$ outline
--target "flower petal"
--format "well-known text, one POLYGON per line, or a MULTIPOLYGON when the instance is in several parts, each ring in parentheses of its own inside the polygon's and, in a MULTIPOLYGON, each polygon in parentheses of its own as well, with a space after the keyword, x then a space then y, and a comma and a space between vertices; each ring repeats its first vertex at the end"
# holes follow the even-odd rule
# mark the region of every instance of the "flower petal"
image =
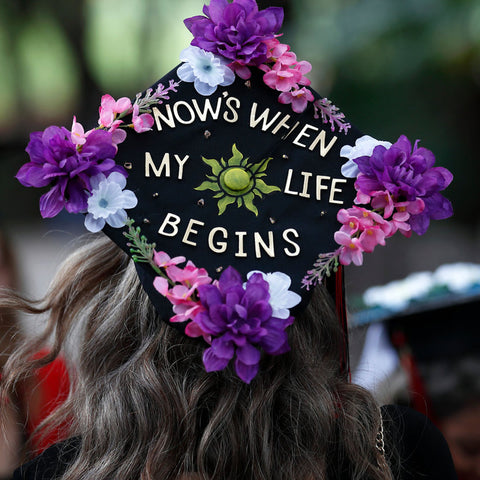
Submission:
POLYGON ((101 218, 95 219, 93 215, 89 212, 85 217, 84 224, 87 230, 88 230, 93 233, 96 233, 100 231, 104 228, 105 224, 105 219, 101 218))
POLYGON ((218 371, 225 369, 229 363, 230 359, 226 358, 221 358, 216 356, 211 347, 204 351, 203 356, 203 361, 205 368, 207 372, 218 371))

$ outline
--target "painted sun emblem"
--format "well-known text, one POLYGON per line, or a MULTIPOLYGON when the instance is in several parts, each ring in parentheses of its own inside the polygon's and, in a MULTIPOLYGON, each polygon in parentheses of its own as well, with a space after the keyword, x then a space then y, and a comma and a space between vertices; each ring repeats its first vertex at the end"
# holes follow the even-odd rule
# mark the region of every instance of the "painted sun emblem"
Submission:
POLYGON ((219 161, 215 159, 209 159, 202 157, 203 161, 212 169, 212 175, 207 175, 207 180, 197 187, 196 190, 212 190, 216 194, 212 197, 218 200, 218 215, 222 215, 228 205, 236 203, 238 208, 244 206, 258 216, 258 211, 253 202, 256 196, 262 197, 275 191, 280 191, 280 187, 267 185, 261 178, 266 176, 265 172, 272 158, 267 158, 257 163, 249 163, 249 158, 244 158, 234 143, 232 147, 232 157, 225 161, 222 157, 219 161))

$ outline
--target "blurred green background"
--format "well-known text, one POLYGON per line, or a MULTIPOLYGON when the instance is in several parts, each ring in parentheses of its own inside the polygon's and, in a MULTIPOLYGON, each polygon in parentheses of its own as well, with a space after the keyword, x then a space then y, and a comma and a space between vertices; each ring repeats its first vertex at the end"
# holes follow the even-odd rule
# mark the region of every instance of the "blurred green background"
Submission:
MULTIPOLYGON (((454 203, 455 217, 447 221, 437 222, 424 237, 411 240, 393 237, 386 247, 378 247, 374 255, 366 255, 364 268, 350 268, 348 284, 353 292, 423 269, 433 269, 441 263, 457 261, 480 261, 479 211, 480 199, 478 182, 480 167, 476 146, 477 113, 480 108, 480 1, 471 0, 283 0, 258 2, 261 8, 273 5, 284 6, 286 14, 283 42, 291 44, 299 59, 308 59, 312 64, 312 86, 322 95, 331 98, 357 127, 378 139, 394 141, 403 133, 435 152, 438 163, 453 171, 456 179, 446 194, 454 203)), ((13 177, 20 166, 28 158, 24 151, 30 131, 41 130, 52 124, 71 126, 73 112, 86 127, 95 125, 101 95, 107 92, 114 96, 134 96, 176 65, 180 51, 188 45, 191 37, 182 22, 183 18, 201 13, 203 2, 199 0, 80 0, 73 2, 54 0, 2 0, 0 7, 0 216, 2 227, 10 231, 40 225, 38 206, 39 192, 21 187, 13 177)), ((62 222, 73 221, 64 216, 46 223, 47 228, 62 228, 62 222)))

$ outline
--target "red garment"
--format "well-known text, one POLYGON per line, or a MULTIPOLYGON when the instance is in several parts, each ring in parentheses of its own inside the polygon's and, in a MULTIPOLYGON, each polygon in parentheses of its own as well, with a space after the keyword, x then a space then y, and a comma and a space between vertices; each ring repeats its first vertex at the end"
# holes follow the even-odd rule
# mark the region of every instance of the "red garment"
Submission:
MULTIPOLYGON (((54 361, 39 369, 35 373, 35 377, 32 383, 35 385, 35 392, 25 392, 25 396, 24 400, 29 411, 26 429, 27 438, 31 439, 33 450, 39 453, 65 437, 62 435, 63 425, 49 432, 47 435, 43 436, 38 432, 34 433, 37 426, 61 404, 65 401, 69 393, 69 378, 66 366, 65 361, 62 357, 57 357, 54 361)), ((41 358, 47 354, 48 350, 43 350, 35 355, 35 359, 41 358)))

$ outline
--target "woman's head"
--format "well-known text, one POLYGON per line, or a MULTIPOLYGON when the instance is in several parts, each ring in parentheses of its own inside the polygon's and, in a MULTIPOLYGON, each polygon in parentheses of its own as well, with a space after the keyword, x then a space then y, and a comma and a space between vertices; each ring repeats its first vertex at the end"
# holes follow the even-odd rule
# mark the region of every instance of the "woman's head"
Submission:
POLYGON ((373 469, 375 452, 373 448, 378 420, 376 406, 369 395, 347 382, 340 368, 343 335, 327 292, 319 287, 308 306, 287 329, 291 350, 283 355, 262 357, 259 372, 249 386, 240 380, 231 366, 220 372, 206 372, 201 358, 205 347, 202 339, 188 337, 161 319, 150 302, 139 281, 133 261, 105 236, 86 244, 70 256, 61 267, 43 303, 38 308, 17 299, 17 305, 32 313, 48 312, 49 318, 44 335, 35 343, 15 356, 7 370, 7 386, 11 387, 18 372, 48 362, 64 349, 72 364, 72 393, 57 416, 63 420, 67 415, 73 425, 69 434, 81 436, 81 447, 77 461, 66 474, 66 479, 93 478, 176 478, 183 474, 195 472, 206 478, 279 478, 322 478, 330 467, 327 458, 343 459, 360 471, 373 469), (25 362, 25 354, 36 350, 53 335, 52 353, 39 362, 25 362), (370 450, 358 445, 372 445, 370 450))

